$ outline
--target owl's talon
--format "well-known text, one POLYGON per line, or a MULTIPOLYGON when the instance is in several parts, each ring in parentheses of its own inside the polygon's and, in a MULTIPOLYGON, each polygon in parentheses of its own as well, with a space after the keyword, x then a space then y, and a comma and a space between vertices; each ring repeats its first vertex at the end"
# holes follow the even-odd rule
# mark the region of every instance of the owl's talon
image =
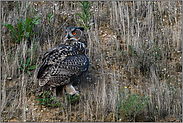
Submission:
POLYGON ((76 91, 75 95, 80 96, 79 91, 76 91))

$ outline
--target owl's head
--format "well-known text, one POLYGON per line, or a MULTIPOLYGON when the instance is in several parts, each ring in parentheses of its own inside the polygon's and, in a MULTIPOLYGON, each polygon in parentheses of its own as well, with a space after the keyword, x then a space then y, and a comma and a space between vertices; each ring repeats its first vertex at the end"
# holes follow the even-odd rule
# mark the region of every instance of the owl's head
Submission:
POLYGON ((82 27, 69 27, 65 30, 65 34, 63 40, 65 45, 66 44, 72 44, 74 42, 81 42, 85 44, 85 46, 87 46, 87 42, 86 37, 84 32, 84 28, 82 27))

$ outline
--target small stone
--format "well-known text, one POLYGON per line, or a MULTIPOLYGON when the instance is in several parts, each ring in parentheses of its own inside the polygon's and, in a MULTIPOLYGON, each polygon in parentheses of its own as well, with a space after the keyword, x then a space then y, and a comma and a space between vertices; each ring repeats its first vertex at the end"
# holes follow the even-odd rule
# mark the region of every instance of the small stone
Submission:
POLYGON ((12 78, 11 77, 7 77, 7 80, 12 80, 12 78))

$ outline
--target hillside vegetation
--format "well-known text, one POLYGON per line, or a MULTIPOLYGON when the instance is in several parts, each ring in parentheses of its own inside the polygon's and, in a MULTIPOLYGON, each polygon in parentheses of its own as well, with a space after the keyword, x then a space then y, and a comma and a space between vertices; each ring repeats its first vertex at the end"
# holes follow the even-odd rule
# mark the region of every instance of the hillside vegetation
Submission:
POLYGON ((1 4, 1 97, 1 122, 75 122, 73 121, 82 122, 114 122, 143 121, 158 122, 162 121, 171 122, 182 122, 182 1, 174 2, 122 2, 118 1, 92 2, 88 2, 85 6, 78 2, 68 2, 64 1, 54 2, 47 1, 33 2, 23 2, 19 1, 13 2, 7 2, 3 1, 1 4), (70 26, 81 26, 85 27, 88 43, 87 47, 90 64, 88 72, 86 76, 81 78, 74 84, 76 89, 80 91, 81 97, 70 97, 63 93, 58 100, 49 96, 50 92, 45 92, 43 97, 36 96, 36 92, 38 81, 36 77, 39 65, 41 64, 42 55, 49 49, 61 43, 63 31, 70 26), (90 4, 88 8, 86 6, 90 4))

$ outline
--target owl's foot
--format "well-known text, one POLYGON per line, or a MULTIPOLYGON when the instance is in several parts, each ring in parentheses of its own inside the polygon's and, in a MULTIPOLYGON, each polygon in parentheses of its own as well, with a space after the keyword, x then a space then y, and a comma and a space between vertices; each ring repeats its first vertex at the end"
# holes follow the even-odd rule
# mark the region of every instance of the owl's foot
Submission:
POLYGON ((75 88, 71 85, 73 84, 67 84, 69 85, 65 85, 66 92, 71 95, 75 95, 74 94, 78 96, 79 96, 79 92, 75 90, 75 88))

